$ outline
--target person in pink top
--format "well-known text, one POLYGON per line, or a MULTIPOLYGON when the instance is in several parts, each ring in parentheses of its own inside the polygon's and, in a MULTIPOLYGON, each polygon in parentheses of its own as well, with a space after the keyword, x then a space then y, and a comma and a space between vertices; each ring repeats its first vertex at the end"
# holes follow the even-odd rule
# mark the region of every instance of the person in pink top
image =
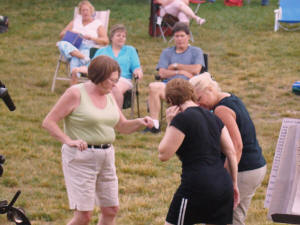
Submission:
POLYGON ((161 5, 160 14, 162 17, 166 14, 169 14, 178 18, 179 21, 182 22, 189 24, 189 19, 194 19, 197 23, 197 24, 201 25, 206 22, 206 20, 196 15, 193 11, 189 6, 189 0, 155 0, 156 3, 161 5))

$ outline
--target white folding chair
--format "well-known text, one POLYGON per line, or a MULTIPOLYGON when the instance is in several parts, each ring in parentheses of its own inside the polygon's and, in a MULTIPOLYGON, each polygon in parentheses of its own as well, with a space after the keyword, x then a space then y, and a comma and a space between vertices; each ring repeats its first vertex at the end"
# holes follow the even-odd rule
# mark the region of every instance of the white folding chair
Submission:
MULTIPOLYGON (((55 90, 56 80, 62 80, 69 81, 71 80, 70 75, 69 66, 69 62, 64 58, 62 54, 60 54, 58 60, 57 64, 53 78, 51 89, 52 93, 55 90), (65 64, 67 73, 63 76, 59 76, 59 72, 61 65, 61 64, 65 64)), ((108 30, 109 18, 110 14, 110 10, 106 10, 102 11, 96 11, 93 17, 100 20, 102 23, 106 31, 108 30)), ((75 18, 79 15, 79 11, 78 7, 75 7, 74 12, 74 18, 75 18)), ((80 77, 79 82, 82 82, 86 80, 85 78, 81 78, 80 77)), ((97 47, 101 47, 99 46, 94 46, 97 47)))

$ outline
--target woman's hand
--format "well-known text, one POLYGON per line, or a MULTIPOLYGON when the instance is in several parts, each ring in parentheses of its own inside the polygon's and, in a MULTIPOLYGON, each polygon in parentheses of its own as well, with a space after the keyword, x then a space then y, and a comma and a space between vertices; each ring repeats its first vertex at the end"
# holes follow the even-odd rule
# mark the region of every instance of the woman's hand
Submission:
POLYGON ((138 68, 134 70, 133 74, 136 79, 141 79, 143 76, 143 72, 141 68, 138 68))
POLYGON ((169 124, 172 120, 174 117, 175 116, 180 112, 180 107, 178 106, 170 106, 172 107, 168 107, 166 110, 166 119, 168 126, 169 124))
POLYGON ((82 151, 88 148, 88 147, 87 143, 83 140, 69 140, 71 141, 67 141, 65 144, 69 145, 71 147, 75 147, 79 149, 81 151, 82 151))
POLYGON ((140 118, 143 125, 149 128, 152 128, 154 124, 153 121, 153 119, 151 117, 147 116, 143 118, 140 118))
POLYGON ((236 208, 240 201, 240 197, 239 190, 237 184, 234 184, 233 188, 234 194, 234 210, 236 208))

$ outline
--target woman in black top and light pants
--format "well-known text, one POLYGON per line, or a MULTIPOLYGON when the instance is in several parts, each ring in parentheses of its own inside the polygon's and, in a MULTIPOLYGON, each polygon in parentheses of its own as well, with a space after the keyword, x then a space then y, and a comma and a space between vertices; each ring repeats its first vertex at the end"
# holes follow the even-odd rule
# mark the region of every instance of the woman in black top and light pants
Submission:
POLYGON ((257 139, 255 127, 245 106, 241 100, 236 96, 230 93, 222 92, 216 81, 212 80, 210 74, 206 73, 198 76, 193 77, 190 81, 194 87, 197 99, 197 103, 201 106, 213 111, 223 122, 228 129, 236 151, 238 162, 238 185, 240 193, 240 203, 234 211, 233 225, 245 225, 246 214, 256 190, 261 184, 266 173, 266 162, 262 154, 262 151, 257 139))

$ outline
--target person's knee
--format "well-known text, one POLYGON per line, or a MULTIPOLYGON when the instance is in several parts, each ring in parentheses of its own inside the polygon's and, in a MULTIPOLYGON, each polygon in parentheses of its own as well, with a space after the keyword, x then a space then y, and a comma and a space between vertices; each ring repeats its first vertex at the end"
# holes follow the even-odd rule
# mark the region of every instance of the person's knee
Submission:
POLYGON ((105 217, 109 217, 113 218, 116 217, 117 214, 119 210, 119 207, 118 206, 115 206, 111 207, 105 207, 101 208, 102 216, 105 217))
POLYGON ((123 94, 128 90, 132 88, 126 83, 121 81, 120 81, 116 84, 116 88, 123 94))
POLYGON ((182 6, 186 4, 184 3, 180 0, 175 0, 174 2, 174 6, 179 9, 180 9, 183 7, 185 6, 182 6))
POLYGON ((92 217, 92 213, 90 212, 80 212, 76 214, 76 219, 77 217, 78 222, 80 222, 80 224, 84 224, 88 225, 90 222, 92 217))
POLYGON ((162 86, 160 82, 153 82, 149 84, 149 93, 152 94, 158 94, 158 95, 164 91, 164 87, 163 84, 162 86))

